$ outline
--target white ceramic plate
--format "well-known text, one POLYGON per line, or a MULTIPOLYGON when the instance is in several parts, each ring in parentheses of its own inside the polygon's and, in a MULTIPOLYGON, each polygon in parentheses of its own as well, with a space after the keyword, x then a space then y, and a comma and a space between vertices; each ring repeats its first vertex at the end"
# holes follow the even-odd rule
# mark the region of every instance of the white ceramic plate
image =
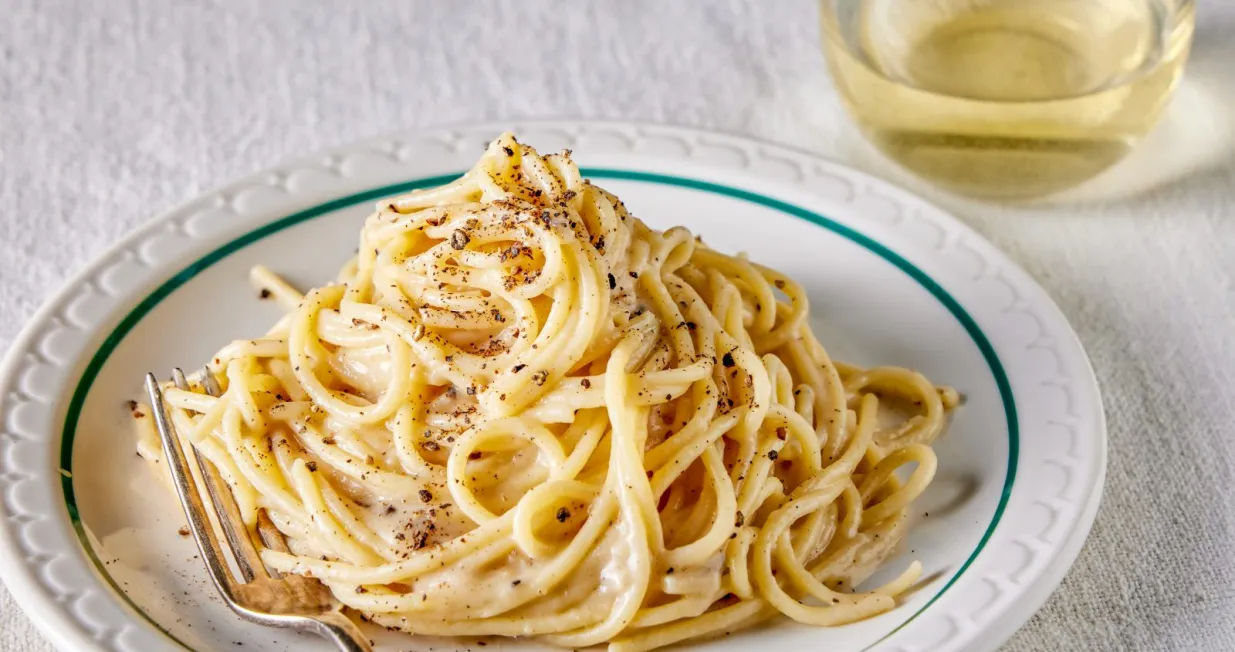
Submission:
MULTIPOLYGON (((207 194, 141 228, 87 268, 33 318, 0 367, 0 570, 19 602, 48 638, 64 650, 139 652, 187 648, 260 650, 327 649, 317 640, 241 624, 212 596, 190 540, 179 536, 179 508, 136 456, 124 400, 137 396, 143 372, 196 367, 226 341, 259 333, 277 318, 275 307, 258 299, 245 280, 249 268, 260 261, 305 288, 328 281, 353 250, 362 220, 377 198, 447 181, 468 168, 493 136, 506 127, 543 152, 570 147, 590 178, 622 197, 635 214, 657 228, 683 223, 720 250, 744 252, 795 277, 808 289, 820 338, 841 360, 910 366, 961 390, 968 399, 937 446, 940 474, 919 505, 918 520, 896 569, 912 557, 924 562, 926 580, 896 610, 862 623, 826 630, 781 624, 707 644, 715 651, 774 645, 781 650, 993 650, 1027 619, 1059 582, 1084 541, 1096 511, 1105 468, 1105 428, 1098 390, 1087 359, 1068 324, 1043 291, 1001 253, 952 217, 896 187, 810 155, 745 139, 668 127, 557 122, 453 128, 371 140, 277 168, 207 194)), ((374 632, 393 651, 439 647, 438 643, 374 632)))

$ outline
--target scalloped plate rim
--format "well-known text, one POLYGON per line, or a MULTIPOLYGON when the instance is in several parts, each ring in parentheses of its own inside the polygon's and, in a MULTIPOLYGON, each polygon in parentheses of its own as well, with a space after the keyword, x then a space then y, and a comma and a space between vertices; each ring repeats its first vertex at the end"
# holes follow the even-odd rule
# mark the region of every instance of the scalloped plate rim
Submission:
MULTIPOLYGON (((39 326, 45 325, 74 298, 74 290, 115 262, 115 258, 168 222, 191 212, 209 198, 224 195, 252 184, 272 173, 304 166, 320 167, 313 159, 412 138, 459 131, 489 131, 501 128, 505 123, 489 122, 441 126, 378 136, 294 158, 198 194, 136 227, 79 270, 35 312, 13 341, 0 366, 0 416, 8 415, 10 395, 18 392, 25 355, 38 349, 39 326)), ((966 224, 954 218, 940 208, 885 181, 832 160, 788 146, 725 133, 672 126, 617 121, 519 120, 512 122, 520 127, 558 129, 565 125, 582 132, 605 129, 664 132, 736 141, 762 149, 779 150, 808 160, 838 176, 862 181, 893 196, 906 197, 943 219, 947 226, 986 246, 982 256, 992 258, 1016 277, 1018 289, 1032 291, 1034 309, 1045 309, 1053 319, 1067 326, 1066 319, 1041 287, 1018 266, 966 224)), ((1106 429, 1100 394, 1089 361, 1075 333, 1070 327, 1063 329, 1069 344, 1079 351, 1095 401, 1097 419, 1092 433, 1099 440, 1086 504, 1046 568, 1040 570, 1024 593, 1037 589, 1017 607, 1007 607, 996 621, 999 627, 988 625, 986 643, 997 645, 1011 635, 1046 600, 1078 555, 1094 519, 1104 483, 1106 459, 1106 429)), ((20 605, 48 640, 61 649, 106 649, 72 625, 82 624, 65 607, 45 598, 34 568, 23 559, 17 533, 10 523, 7 491, 0 503, 0 572, 14 596, 29 592, 36 598, 20 605)), ((66 364, 79 371, 86 361, 79 355, 66 364)), ((143 284, 166 279, 162 275, 146 272, 143 284)), ((972 640, 964 649, 988 649, 972 640)), ((57 408, 63 404, 63 395, 50 403, 57 408)), ((85 329, 97 337, 97 325, 85 329)), ((55 458, 56 446, 48 446, 48 452, 55 458)), ((722 164, 717 169, 730 169, 735 166, 722 164)), ((70 373, 67 383, 71 386, 75 377, 70 373)), ((798 182, 780 182, 786 185, 802 185, 798 182)), ((47 441, 60 439, 54 434, 47 441)))

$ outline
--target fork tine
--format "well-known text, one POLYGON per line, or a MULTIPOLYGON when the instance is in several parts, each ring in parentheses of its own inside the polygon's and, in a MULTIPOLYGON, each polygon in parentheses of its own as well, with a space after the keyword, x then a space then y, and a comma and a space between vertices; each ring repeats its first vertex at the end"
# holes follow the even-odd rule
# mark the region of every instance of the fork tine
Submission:
POLYGON ((258 531, 265 546, 270 549, 280 552, 286 553, 290 552, 282 534, 273 523, 265 509, 259 510, 257 525, 258 531))
MULTIPOLYGON (((246 582, 250 582, 259 577, 270 577, 263 563, 244 522, 229 486, 223 479, 214 464, 194 451, 197 463, 227 542, 246 582)), ((203 385, 209 394, 218 398, 220 394, 218 385, 208 368, 204 370, 203 385)), ((178 388, 188 391, 189 387, 182 371, 177 367, 172 374, 178 388)))
POLYGON ((183 450, 172 426, 158 381, 154 375, 148 373, 145 381, 147 393, 150 399, 155 423, 164 447, 177 494, 183 508, 196 544, 206 564, 207 570, 216 588, 229 603, 234 603, 237 582, 228 567, 219 543, 215 538, 204 506, 195 484, 183 450))
POLYGON ((208 394, 215 397, 221 396, 222 393, 220 385, 208 366, 202 368, 202 374, 203 386, 208 394))
MULTIPOLYGON (((285 538, 273 523, 264 509, 259 510, 257 526, 259 536, 266 547, 279 552, 289 552, 285 538)), ((221 389, 214 375, 208 366, 204 366, 201 372, 204 386, 208 394, 218 397, 221 393, 221 389)))

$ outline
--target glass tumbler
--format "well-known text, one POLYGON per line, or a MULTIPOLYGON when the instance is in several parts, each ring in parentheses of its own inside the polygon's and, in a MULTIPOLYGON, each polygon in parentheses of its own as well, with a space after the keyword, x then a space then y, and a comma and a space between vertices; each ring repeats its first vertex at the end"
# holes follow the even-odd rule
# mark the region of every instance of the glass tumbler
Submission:
POLYGON ((823 40, 831 74, 845 105, 866 136, 887 155, 920 176, 961 194, 1000 198, 1026 198, 1050 194, 1087 180, 1121 159, 1156 122, 1180 77, 1191 43, 1195 17, 1193 0, 821 0, 823 40))

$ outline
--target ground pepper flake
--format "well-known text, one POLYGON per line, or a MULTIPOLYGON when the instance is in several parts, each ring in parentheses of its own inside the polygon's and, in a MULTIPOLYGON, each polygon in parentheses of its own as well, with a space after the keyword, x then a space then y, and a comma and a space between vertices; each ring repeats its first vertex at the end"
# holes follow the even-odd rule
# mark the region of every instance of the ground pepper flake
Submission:
POLYGON ((427 543, 429 534, 427 530, 418 530, 412 534, 412 548, 418 550, 424 547, 427 543))
POLYGON ((470 237, 461 229, 457 229, 450 235, 450 243, 452 248, 456 250, 461 250, 465 248, 470 241, 470 237))

